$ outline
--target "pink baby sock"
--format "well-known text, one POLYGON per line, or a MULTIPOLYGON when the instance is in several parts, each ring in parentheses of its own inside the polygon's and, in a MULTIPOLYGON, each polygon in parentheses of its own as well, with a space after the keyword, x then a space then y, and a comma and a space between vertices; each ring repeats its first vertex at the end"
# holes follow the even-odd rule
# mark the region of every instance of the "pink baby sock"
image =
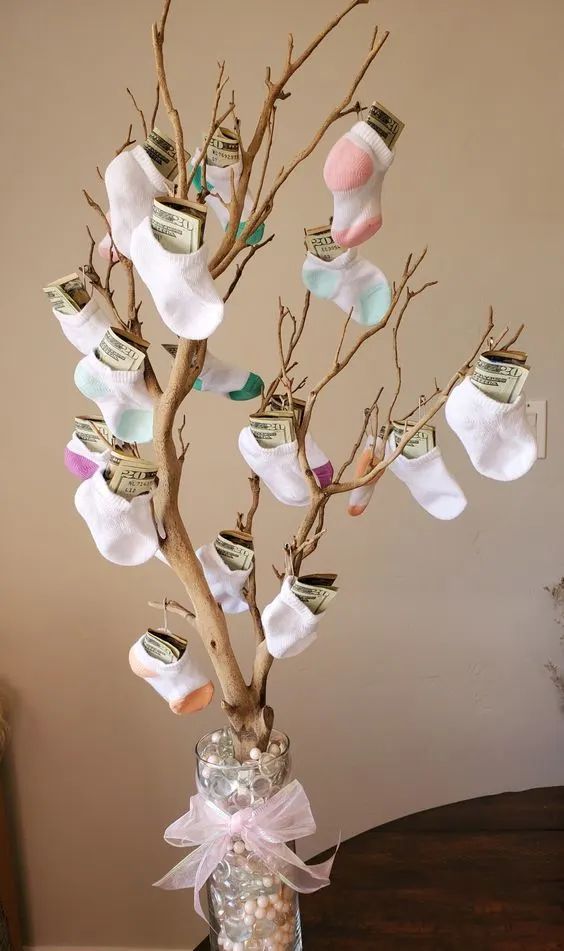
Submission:
POLYGON ((333 192, 334 210, 331 233, 335 242, 343 247, 350 248, 360 245, 378 231, 382 224, 381 203, 381 190, 384 177, 393 160, 394 155, 375 130, 367 122, 359 121, 333 146, 326 160, 323 173, 326 185, 333 192))

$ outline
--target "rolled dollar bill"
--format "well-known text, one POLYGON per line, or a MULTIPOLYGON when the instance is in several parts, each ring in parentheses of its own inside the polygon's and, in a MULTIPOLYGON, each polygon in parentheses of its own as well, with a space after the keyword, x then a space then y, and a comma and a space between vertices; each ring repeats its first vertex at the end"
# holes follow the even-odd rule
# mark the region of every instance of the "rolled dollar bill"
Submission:
POLYGON ((371 107, 368 115, 366 121, 380 136, 388 147, 392 149, 404 128, 404 123, 395 116, 389 109, 378 102, 374 102, 371 107))
POLYGON ((148 655, 166 664, 170 664, 176 662, 182 655, 187 647, 187 642, 177 636, 167 632, 150 629, 147 630, 142 640, 143 647, 148 655))
MULTIPOLYGON (((402 454, 408 459, 415 459, 431 451, 436 446, 436 434, 435 427, 428 425, 423 425, 411 438, 405 446, 402 454)), ((403 422, 393 423, 393 432, 396 448, 404 436, 407 430, 416 424, 403 422)))
POLYGON ((253 543, 252 536, 236 530, 225 530, 219 532, 214 542, 214 547, 226 565, 232 570, 247 570, 252 566, 254 559, 253 543))
POLYGON ((221 126, 215 133, 211 140, 206 153, 206 163, 213 166, 225 167, 236 163, 239 159, 239 144, 238 139, 234 132, 221 126))
POLYGON ((73 315, 77 313, 88 303, 91 298, 85 288, 82 280, 77 273, 73 273, 50 283, 43 289, 47 296, 52 307, 60 313, 64 315, 73 315))
POLYGON ((159 196, 153 200, 153 207, 151 217, 151 226, 155 237, 164 248, 173 253, 193 253, 201 247, 203 240, 207 209, 205 205, 200 204, 187 200, 159 196))
POLYGON ((293 592, 310 610, 315 615, 323 613, 336 595, 339 589, 334 584, 337 574, 312 574, 300 576, 292 582, 291 587, 293 592))
POLYGON ((111 448, 113 444, 112 436, 103 418, 101 417, 95 417, 77 416, 75 419, 75 433, 77 436, 91 452, 104 452, 111 448))
POLYGON ((157 486, 157 467, 154 462, 129 455, 113 448, 110 454, 109 462, 104 474, 110 490, 124 498, 130 499, 139 495, 150 493, 157 486))
POLYGON ((529 367, 520 362, 502 362, 491 359, 489 353, 482 353, 475 365, 470 379, 475 386, 491 398, 502 403, 514 403, 521 392, 529 373, 529 367))
MULTIPOLYGON (((161 173, 166 178, 172 182, 178 171, 176 148, 174 140, 157 128, 154 128, 149 134, 143 146, 155 166, 161 173)), ((186 162, 190 159, 190 154, 185 150, 185 154, 186 162)))
POLYGON ((143 367, 146 353, 149 343, 141 338, 120 328, 109 327, 95 351, 96 355, 101 362, 115 369, 124 371, 137 370, 143 367))
POLYGON ((258 444, 263 448, 274 448, 281 445, 292 442, 295 438, 295 429, 294 418, 291 414, 286 416, 279 415, 274 418, 265 414, 263 415, 254 415, 249 417, 249 427, 258 444))
POLYGON ((345 252, 346 249, 336 244, 331 235, 331 224, 305 229, 305 241, 306 249, 312 254, 324 261, 331 261, 345 252))

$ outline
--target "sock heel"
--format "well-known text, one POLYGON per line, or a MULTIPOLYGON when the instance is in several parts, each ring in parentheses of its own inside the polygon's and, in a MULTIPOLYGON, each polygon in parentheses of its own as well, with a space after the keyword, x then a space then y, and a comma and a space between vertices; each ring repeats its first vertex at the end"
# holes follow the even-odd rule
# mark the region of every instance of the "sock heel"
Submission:
POLYGON ((325 164, 323 173, 326 186, 333 191, 341 191, 355 189, 365 184, 371 176, 374 170, 374 163, 369 154, 348 139, 344 138, 339 140, 331 150, 325 164))

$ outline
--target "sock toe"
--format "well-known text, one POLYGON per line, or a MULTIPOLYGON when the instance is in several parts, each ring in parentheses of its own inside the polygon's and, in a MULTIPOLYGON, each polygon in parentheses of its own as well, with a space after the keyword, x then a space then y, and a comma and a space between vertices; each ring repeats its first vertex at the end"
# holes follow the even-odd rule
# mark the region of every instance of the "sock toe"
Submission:
POLYGON ((208 706, 213 697, 214 691, 213 685, 210 680, 208 683, 192 692, 186 697, 178 701, 174 701, 170 703, 170 708, 175 714, 180 715, 186 713, 193 713, 198 712, 208 706))
POLYGON ((229 392, 228 396, 231 400, 238 401, 243 401, 253 399, 260 395, 264 387, 264 383, 261 377, 253 372, 251 372, 244 386, 240 389, 229 392))

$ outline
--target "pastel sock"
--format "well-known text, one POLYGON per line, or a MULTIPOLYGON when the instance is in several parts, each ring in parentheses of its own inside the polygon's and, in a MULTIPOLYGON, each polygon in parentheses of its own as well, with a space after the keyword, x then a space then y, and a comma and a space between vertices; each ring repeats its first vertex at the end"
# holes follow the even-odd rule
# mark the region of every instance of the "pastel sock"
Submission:
POLYGON ((476 470, 486 477, 500 481, 511 481, 519 478, 530 470, 537 458, 537 447, 535 435, 529 424, 526 414, 526 402, 524 394, 520 394, 515 402, 506 404, 497 401, 484 393, 467 378, 449 394, 445 407, 445 415, 448 423, 461 440, 476 470))
POLYGON ((58 320, 65 336, 74 347, 85 355, 97 347, 110 325, 110 320, 106 313, 100 308, 94 297, 76 314, 69 315, 63 314, 53 308, 53 314, 58 320))
POLYGON ((272 602, 265 607, 262 613, 262 621, 268 652, 277 659, 299 655, 316 639, 320 615, 314 615, 308 607, 291 591, 291 585, 296 579, 287 575, 279 593, 272 602))
POLYGON ((196 712, 204 708, 211 702, 215 690, 210 680, 200 669, 189 653, 187 648, 179 659, 171 664, 167 664, 147 653, 143 645, 143 636, 132 645, 129 654, 129 661, 132 671, 138 676, 146 680, 169 704, 171 710, 178 714, 196 712))
POLYGON ((379 323, 386 314, 391 304, 391 292, 389 284, 385 276, 379 268, 359 256, 355 249, 351 249, 331 261, 324 261, 308 252, 302 270, 302 276, 305 286, 319 298, 333 300, 347 315, 352 311, 351 317, 361 325, 369 326, 379 323))
MULTIPOLYGON (((265 483, 275 497, 284 504, 298 506, 308 505, 310 500, 309 486, 300 466, 297 450, 297 441, 268 449, 260 446, 248 426, 241 431, 239 438, 239 449, 248 465, 265 483)), ((333 466, 308 433, 305 440, 306 455, 310 466, 320 485, 325 488, 333 479, 333 466)))
MULTIPOLYGON (((376 441, 373 436, 368 436, 363 450, 358 460, 355 472, 355 478, 361 478, 372 468, 377 461, 383 457, 383 440, 379 436, 376 441)), ((352 490, 349 496, 348 515, 357 516, 363 514, 371 499, 376 485, 384 473, 384 468, 372 481, 365 485, 352 490)))
POLYGON ((209 391, 219 393, 235 401, 239 401, 252 399, 261 394, 264 385, 260 376, 247 370, 242 370, 226 363, 215 357, 207 348, 202 372, 195 382, 193 388, 199 391, 209 391))
MULTIPOLYGON (((427 453, 414 459, 408 459, 401 454, 389 465, 390 471, 406 484, 411 494, 423 509, 434 517, 443 520, 453 519, 460 515, 467 505, 467 501, 462 490, 446 468, 439 448, 435 447, 427 453)), ((387 456, 396 449, 391 436, 387 446, 387 456)))
POLYGON ((93 350, 79 362, 75 371, 75 384, 82 393, 96 403, 113 435, 125 442, 143 443, 152 440, 153 416, 153 399, 147 389, 144 377, 143 369, 132 371, 120 371, 112 368, 101 362, 93 350))
POLYGON ((100 469, 88 479, 81 483, 75 495, 75 507, 86 522, 99 552, 108 560, 121 566, 134 566, 144 563, 154 556, 158 548, 159 542, 152 515, 150 499, 150 495, 140 495, 128 500, 116 494, 110 490, 100 469))
POLYGON ((216 602, 221 605, 225 613, 232 614, 240 613, 248 610, 248 605, 242 593, 243 588, 249 576, 251 569, 243 570, 232 570, 225 563, 216 550, 214 544, 212 543, 201 547, 195 552, 202 565, 206 579, 216 602))
POLYGON ((109 460, 110 450, 102 452, 92 452, 79 438, 74 432, 72 438, 66 446, 64 453, 64 463, 68 471, 77 477, 82 480, 89 478, 100 469, 105 469, 109 460))
POLYGON ((381 191, 384 177, 395 156, 381 138, 365 121, 355 123, 350 131, 341 137, 329 152, 323 171, 325 183, 333 193, 334 207, 332 226, 332 236, 336 243, 343 247, 350 248, 361 244, 378 231, 382 224, 381 201, 381 191))
MULTIPOLYGON (((131 238, 134 230, 146 216, 151 214, 153 198, 170 192, 170 183, 158 170, 143 147, 137 144, 133 149, 122 152, 112 160, 105 173, 105 182, 109 200, 113 243, 123 255, 131 258, 131 238)), ((108 240, 108 254, 110 245, 108 240)))
POLYGON ((150 218, 146 217, 136 229, 131 240, 131 254, 133 262, 142 279, 150 291, 158 311, 165 324, 177 335, 189 339, 206 339, 217 328, 223 319, 224 305, 216 289, 208 268, 208 248, 203 244, 197 251, 187 254, 170 252, 159 243, 152 231, 150 218))
MULTIPOLYGON (((233 175, 233 185, 236 190, 242 170, 242 162, 240 161, 229 166, 223 167, 206 165, 206 186, 210 193, 205 199, 206 203, 214 212, 224 230, 229 226, 229 211, 228 206, 232 197, 232 188, 231 184, 233 175)), ((237 232, 237 237, 242 233, 251 214, 254 202, 252 194, 248 188, 245 196, 241 218, 237 232)), ((255 245, 261 241, 265 230, 265 224, 261 223, 246 240, 246 245, 255 245)), ((193 183, 197 191, 202 191, 202 166, 198 165, 194 176, 193 183)), ((198 160, 201 152, 198 148, 194 157, 194 162, 198 160)))

